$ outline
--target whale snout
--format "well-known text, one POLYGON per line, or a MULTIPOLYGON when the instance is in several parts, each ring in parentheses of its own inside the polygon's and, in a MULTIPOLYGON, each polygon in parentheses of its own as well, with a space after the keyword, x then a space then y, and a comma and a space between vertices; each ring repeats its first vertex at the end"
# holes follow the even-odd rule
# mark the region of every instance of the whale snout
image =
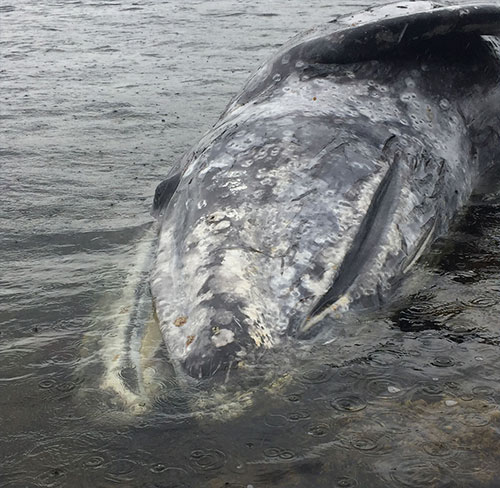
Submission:
MULTIPOLYGON (((200 339, 199 347, 193 348, 181 361, 182 369, 191 377, 200 379, 207 378, 222 374, 226 374, 227 370, 237 367, 238 363, 244 355, 241 345, 236 340, 233 334, 227 329, 223 329, 219 331, 216 329, 210 339, 200 339), (212 338, 220 336, 220 341, 212 338)), ((209 330, 215 329, 215 327, 210 327, 209 330)))
POLYGON ((222 296, 216 296, 198 303, 185 315, 179 315, 171 309, 168 319, 162 321, 164 333, 168 334, 172 360, 179 365, 181 370, 196 379, 208 378, 227 374, 227 370, 234 368, 246 357, 247 353, 252 347, 252 340, 245 325, 245 318, 240 309, 240 302, 228 303, 228 294, 222 296))

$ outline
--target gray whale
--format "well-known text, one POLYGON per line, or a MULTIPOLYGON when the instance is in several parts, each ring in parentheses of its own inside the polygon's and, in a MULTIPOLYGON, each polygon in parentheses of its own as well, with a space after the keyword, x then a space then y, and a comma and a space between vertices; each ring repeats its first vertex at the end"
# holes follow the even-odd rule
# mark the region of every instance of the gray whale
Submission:
POLYGON ((498 169, 500 126, 498 111, 500 95, 500 8, 493 5, 443 6, 425 1, 393 4, 342 17, 294 38, 256 72, 209 132, 179 161, 156 191, 153 209, 159 220, 158 248, 151 286, 162 333, 174 365, 196 378, 207 377, 236 365, 250 354, 275 347, 289 337, 301 338, 314 334, 325 316, 381 305, 435 239, 446 232, 454 216, 474 191, 498 169))

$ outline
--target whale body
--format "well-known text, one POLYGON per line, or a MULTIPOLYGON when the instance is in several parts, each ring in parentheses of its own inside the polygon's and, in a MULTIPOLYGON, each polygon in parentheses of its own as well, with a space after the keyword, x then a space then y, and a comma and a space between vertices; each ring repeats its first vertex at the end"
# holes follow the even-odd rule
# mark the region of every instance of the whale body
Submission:
POLYGON ((172 169, 156 191, 153 207, 159 221, 158 248, 151 286, 161 330, 173 364, 195 378, 207 377, 237 365, 253 352, 273 348, 289 337, 297 338, 313 336, 325 316, 370 307, 379 307, 429 246, 448 229, 455 214, 498 167, 500 124, 498 111, 500 96, 500 8, 493 5, 442 6, 424 1, 388 5, 337 19, 296 37, 257 70, 210 131, 172 169))

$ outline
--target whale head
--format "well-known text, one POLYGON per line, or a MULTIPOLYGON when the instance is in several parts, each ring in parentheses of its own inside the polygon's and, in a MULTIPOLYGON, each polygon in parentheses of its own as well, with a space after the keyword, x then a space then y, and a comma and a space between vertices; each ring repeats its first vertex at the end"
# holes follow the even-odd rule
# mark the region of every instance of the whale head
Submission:
MULTIPOLYGON (((215 375, 246 360, 250 354, 274 348, 289 338, 313 335, 325 315, 340 314, 353 308, 379 305, 435 239, 446 230, 455 213, 471 194, 478 162, 470 135, 472 120, 480 120, 466 111, 491 113, 486 102, 478 108, 490 90, 498 85, 498 63, 476 31, 498 29, 500 14, 496 7, 474 9, 439 9, 395 19, 382 12, 381 19, 360 19, 362 28, 343 23, 331 24, 332 33, 309 34, 284 48, 250 80, 242 95, 232 102, 220 120, 180 162, 169 180, 158 188, 155 204, 159 220, 158 252, 151 285, 162 332, 174 364, 195 378, 215 375), (359 44, 365 47, 363 56, 358 51, 359 44)), ((498 124, 495 113, 483 125, 498 124)))

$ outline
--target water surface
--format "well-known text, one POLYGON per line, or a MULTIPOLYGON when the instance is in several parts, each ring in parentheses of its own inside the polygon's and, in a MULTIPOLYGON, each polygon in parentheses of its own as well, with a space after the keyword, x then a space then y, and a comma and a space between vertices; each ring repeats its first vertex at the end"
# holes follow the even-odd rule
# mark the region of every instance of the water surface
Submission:
POLYGON ((207 389, 204 384, 181 386, 162 362, 161 349, 149 369, 155 371, 148 401, 130 399, 102 386, 106 368, 116 362, 113 372, 128 385, 135 373, 120 367, 119 349, 126 338, 119 327, 131 319, 142 320, 152 311, 147 299, 148 244, 153 231, 149 208, 154 189, 176 159, 211 126, 250 73, 282 43, 301 30, 368 4, 287 1, 283 3, 222 1, 19 1, 0 4, 1 154, 0 211, 0 487, 8 487, 322 487, 500 487, 500 293, 500 198, 494 194, 475 198, 459 217, 453 231, 419 264, 399 301, 386 313, 335 326, 332 342, 277 353, 261 364, 251 365, 225 389, 207 389))

